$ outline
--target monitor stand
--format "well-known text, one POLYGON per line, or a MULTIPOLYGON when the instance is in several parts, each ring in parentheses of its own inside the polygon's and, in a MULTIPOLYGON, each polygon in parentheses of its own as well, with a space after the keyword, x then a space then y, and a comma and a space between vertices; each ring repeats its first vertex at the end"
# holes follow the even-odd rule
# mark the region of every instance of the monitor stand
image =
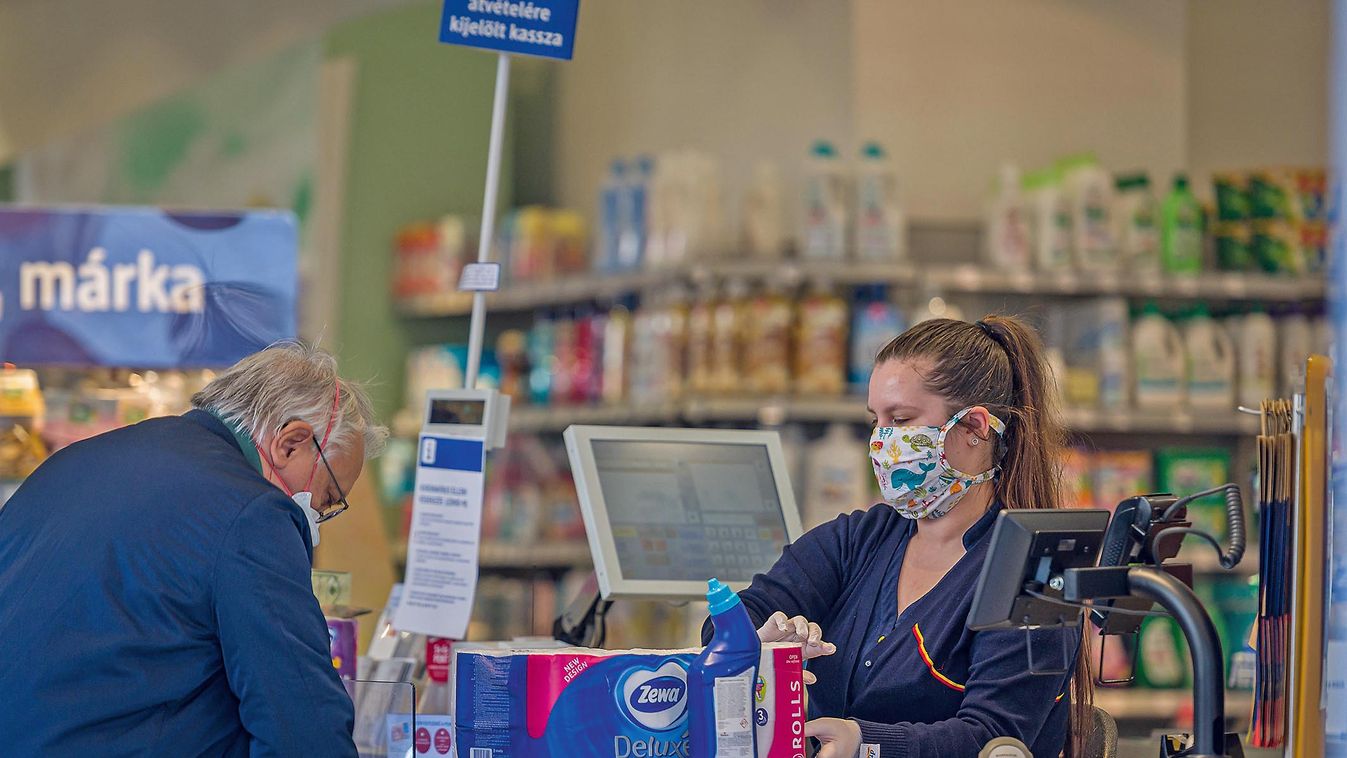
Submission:
POLYGON ((553 629, 554 638, 569 645, 593 648, 598 648, 603 645, 606 637, 606 614, 613 601, 604 600, 598 587, 596 574, 591 573, 575 598, 554 622, 553 629))

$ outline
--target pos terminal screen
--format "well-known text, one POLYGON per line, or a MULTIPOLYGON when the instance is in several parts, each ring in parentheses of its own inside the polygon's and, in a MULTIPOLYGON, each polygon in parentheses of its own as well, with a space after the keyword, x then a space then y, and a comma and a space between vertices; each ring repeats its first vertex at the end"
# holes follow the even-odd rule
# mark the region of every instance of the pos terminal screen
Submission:
POLYGON ((485 408, 485 401, 481 400, 435 399, 431 401, 428 423, 433 424, 467 425, 478 426, 484 424, 485 408))
POLYGON ((703 581, 714 575, 724 581, 749 581, 755 573, 766 571, 775 563, 787 541, 787 530, 767 448, 761 445, 638 441, 594 440, 592 444, 595 465, 623 578, 627 579, 703 581))

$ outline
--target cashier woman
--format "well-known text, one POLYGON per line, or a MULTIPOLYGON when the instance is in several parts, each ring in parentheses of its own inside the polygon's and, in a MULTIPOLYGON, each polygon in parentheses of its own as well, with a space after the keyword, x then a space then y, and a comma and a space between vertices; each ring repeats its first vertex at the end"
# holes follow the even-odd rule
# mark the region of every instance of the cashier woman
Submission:
POLYGON ((150 420, 68 446, 41 464, 0 512, 0 754, 7 756, 287 756, 354 757, 352 704, 333 669, 326 625, 311 588, 310 569, 320 523, 340 513, 367 455, 375 454, 385 437, 362 390, 338 377, 332 356, 302 345, 285 343, 254 354, 222 373, 192 398, 194 409, 181 416, 150 420))
POLYGON ((868 454, 885 503, 838 518, 805 534, 741 595, 764 640, 804 642, 811 676, 809 734, 821 742, 820 758, 879 755, 885 758, 975 756, 990 739, 1007 735, 1025 743, 1035 756, 1080 755, 1091 695, 1088 667, 1080 630, 1036 630, 1028 640, 1024 631, 971 632, 965 625, 997 512, 1004 508, 1051 508, 1062 503, 1057 472, 1063 429, 1055 408, 1052 380, 1039 339, 1030 327, 1013 318, 992 317, 973 323, 945 319, 922 322, 897 337, 878 354, 867 394, 873 425, 868 454), (1056 675, 1031 675, 1028 648, 1032 643, 1035 671, 1058 670, 1056 675))

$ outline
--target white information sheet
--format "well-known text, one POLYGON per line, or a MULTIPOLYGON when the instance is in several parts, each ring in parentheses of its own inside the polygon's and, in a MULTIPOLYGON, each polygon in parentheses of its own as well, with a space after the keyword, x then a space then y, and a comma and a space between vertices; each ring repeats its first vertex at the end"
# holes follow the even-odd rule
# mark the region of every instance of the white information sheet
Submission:
POLYGON ((484 478, 484 444, 482 440, 423 435, 420 439, 414 496, 413 512, 403 590, 393 624, 396 629, 459 640, 464 638, 472 609, 478 576, 478 563, 484 478))

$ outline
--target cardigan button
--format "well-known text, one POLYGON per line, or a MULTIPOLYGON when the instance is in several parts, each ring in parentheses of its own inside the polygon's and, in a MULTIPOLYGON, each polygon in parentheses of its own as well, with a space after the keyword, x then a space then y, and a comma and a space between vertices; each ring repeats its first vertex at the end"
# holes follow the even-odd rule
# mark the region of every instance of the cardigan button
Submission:
POLYGON ((868 660, 864 662, 864 664, 867 668, 872 666, 872 661, 868 660))

